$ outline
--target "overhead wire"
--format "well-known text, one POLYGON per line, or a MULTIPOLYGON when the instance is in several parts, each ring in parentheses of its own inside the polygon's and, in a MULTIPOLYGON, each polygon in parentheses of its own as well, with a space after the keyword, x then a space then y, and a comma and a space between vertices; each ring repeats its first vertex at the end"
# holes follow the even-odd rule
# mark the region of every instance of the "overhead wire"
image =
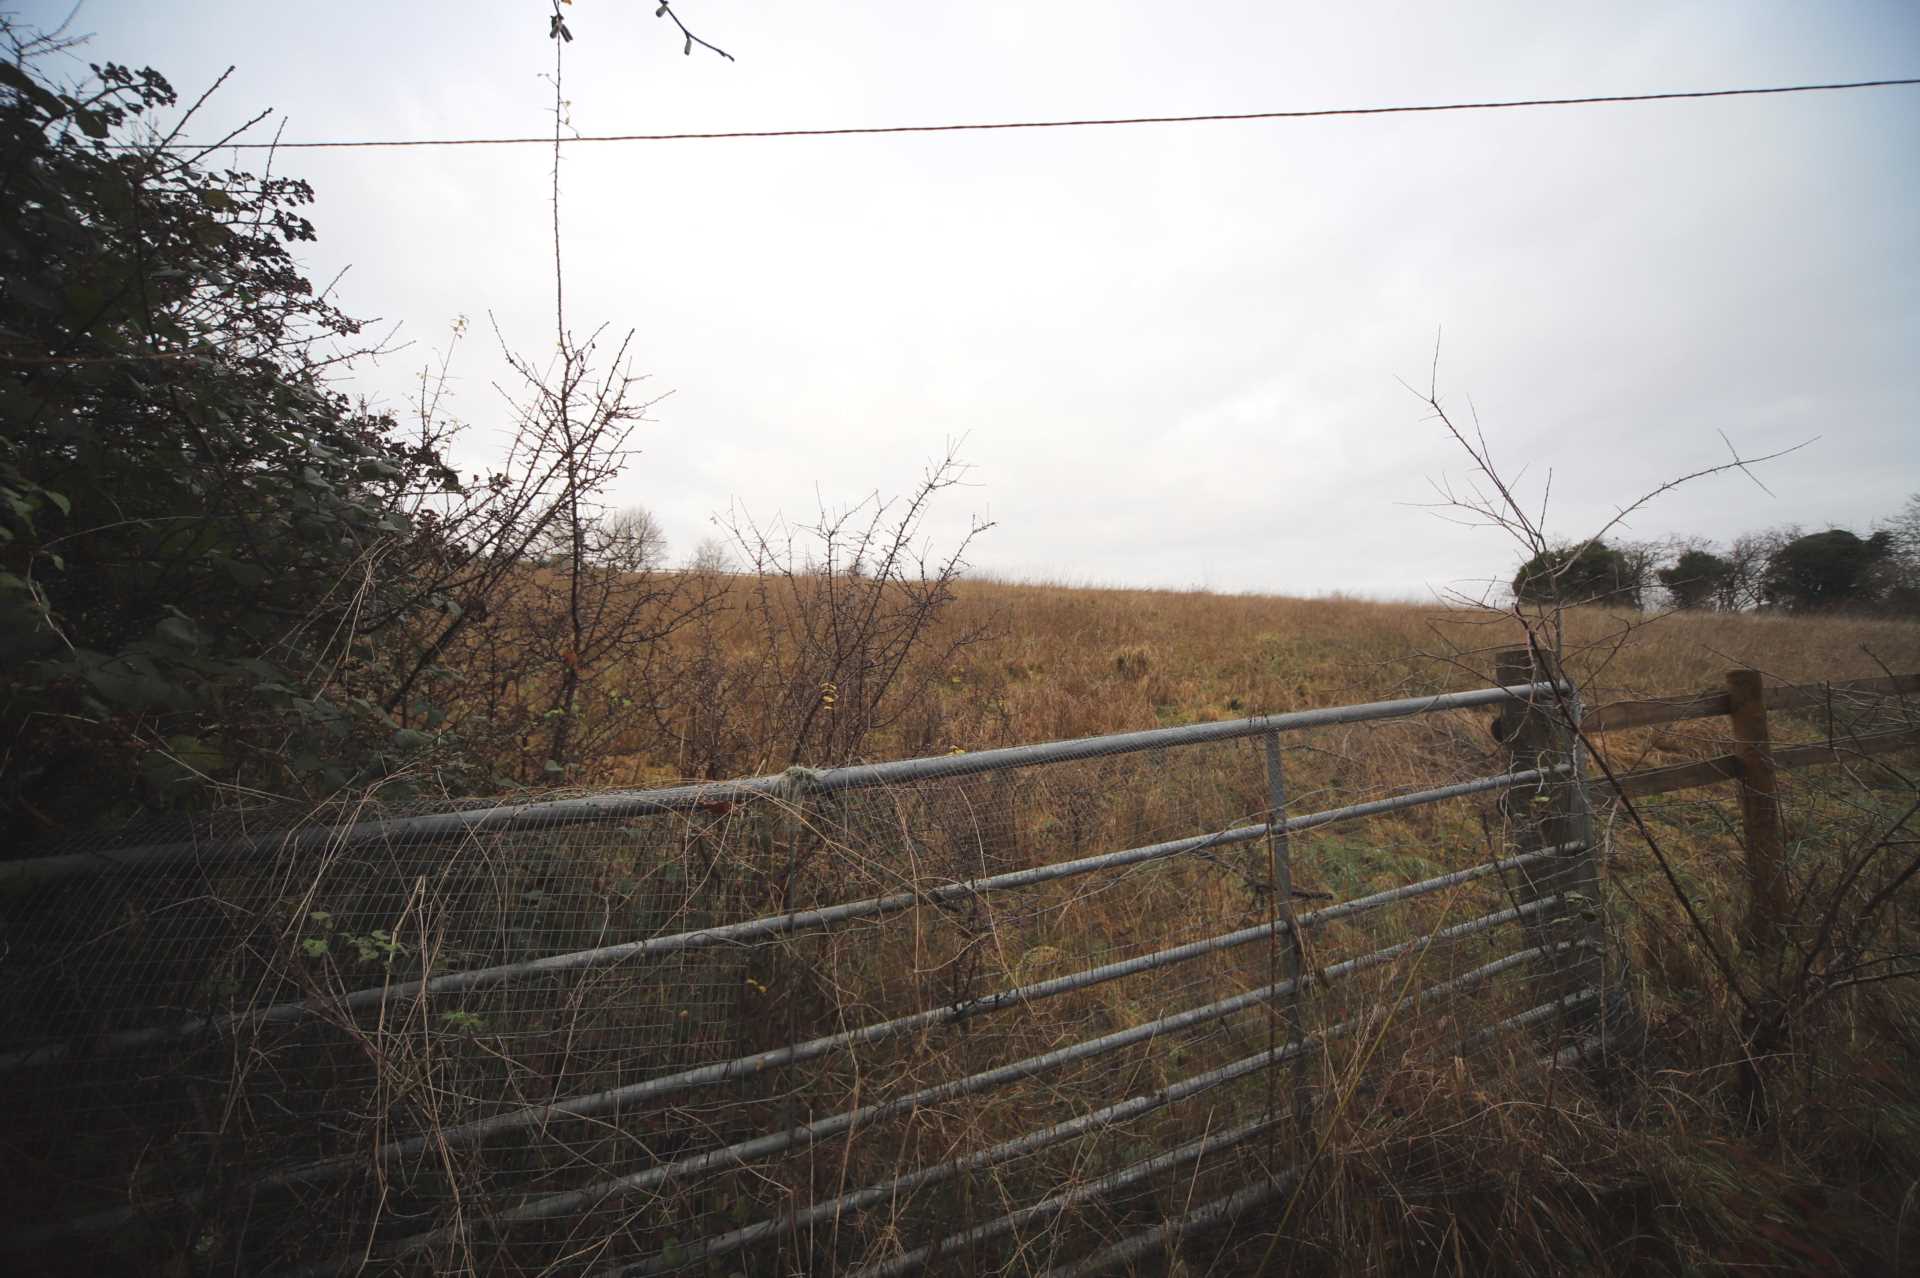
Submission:
MULTIPOLYGON (((1248 112, 862 126, 611 134, 580 134, 559 139, 561 144, 702 141, 922 134, 1310 119, 1624 104, 1848 91, 1920 85, 1920 77, 1776 86, 1569 97, 1248 112)), ((282 150, 404 149, 434 147, 556 145, 552 134, 541 136, 253 142, 221 142, 217 149, 282 150)), ((163 149, 192 150, 206 145, 181 141, 165 144, 163 149)), ((137 144, 122 144, 122 149, 146 149, 137 144)))

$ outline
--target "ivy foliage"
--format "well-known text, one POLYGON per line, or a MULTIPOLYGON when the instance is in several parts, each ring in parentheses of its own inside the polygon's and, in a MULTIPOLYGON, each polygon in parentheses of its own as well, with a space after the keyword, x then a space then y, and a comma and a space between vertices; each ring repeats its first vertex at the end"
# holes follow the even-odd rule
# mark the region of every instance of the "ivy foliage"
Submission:
POLYGON ((1831 529, 1796 538, 1776 550, 1770 558, 1762 585, 1762 599, 1767 603, 1798 612, 1815 612, 1849 608, 1869 608, 1879 602, 1887 587, 1878 579, 1874 569, 1894 555, 1894 533, 1882 530, 1864 539, 1846 529, 1831 529))
POLYGON ((1658 581, 1670 592, 1675 608, 1693 610, 1725 606, 1734 585, 1735 565, 1728 560, 1709 551, 1695 548, 1683 551, 1673 564, 1657 571, 1658 581))
POLYGON ((308 797, 392 771, 433 746, 428 733, 403 731, 353 685, 379 638, 368 617, 398 635, 419 601, 389 585, 375 568, 387 554, 420 555, 433 530, 408 517, 423 492, 458 489, 459 479, 431 449, 401 442, 390 419, 357 410, 325 377, 351 351, 360 326, 315 290, 292 255, 315 231, 302 212, 313 192, 297 179, 212 169, 167 147, 151 123, 177 101, 161 74, 104 63, 80 86, 52 84, 25 58, 0 63, 0 846, 145 810, 206 802, 222 786, 308 797))
POLYGON ((1633 562, 1621 552, 1596 539, 1587 543, 1546 549, 1528 560, 1518 571, 1511 585, 1516 599, 1523 603, 1548 605, 1605 602, 1638 609, 1644 584, 1633 562))

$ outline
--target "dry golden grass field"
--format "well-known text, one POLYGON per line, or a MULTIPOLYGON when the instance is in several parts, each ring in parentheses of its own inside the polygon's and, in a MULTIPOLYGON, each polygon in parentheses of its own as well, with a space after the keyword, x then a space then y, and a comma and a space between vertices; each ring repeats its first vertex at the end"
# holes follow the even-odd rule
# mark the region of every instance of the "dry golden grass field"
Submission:
MULTIPOLYGON (((1566 901, 1551 925, 1605 938, 1607 1006, 1630 1013, 1603 1068, 1543 1060, 1541 1029, 1478 1030, 1547 1001, 1541 929, 1485 928, 1323 981, 1325 967, 1503 914, 1525 887, 1490 874, 1387 907, 1302 926, 1301 1063, 1274 1070, 1258 1057, 1294 1037, 1275 987, 1289 972, 1264 821, 1271 806, 1262 743, 1245 738, 809 798, 805 790, 463 845, 464 862, 423 844, 404 873, 379 858, 232 866, 211 897, 260 904, 244 989, 358 989, 378 965, 390 980, 682 931, 900 893, 893 912, 684 956, 436 997, 433 1019, 341 1017, 338 1055, 237 1054, 232 1095, 283 1097, 320 1087, 358 1150, 421 1090, 435 1098, 422 1130, 452 1131, 476 1117, 958 1008, 990 1011, 817 1054, 663 1103, 502 1140, 461 1163, 460 1193, 507 1202, 642 1167, 647 1194, 583 1194, 579 1211, 495 1237, 456 1209, 419 1252, 367 1272, 554 1272, 553 1255, 675 1258, 712 1275, 852 1272, 859 1265, 912 1264, 910 1251, 1220 1132, 1258 1127, 1260 1137, 1034 1221, 928 1272, 1038 1274, 1252 1184, 1288 1186, 1262 1209, 1128 1259, 1137 1275, 1905 1274, 1920 1261, 1920 749, 1792 772, 1781 781, 1792 908, 1778 942, 1749 936, 1740 802, 1730 783, 1621 803, 1593 784, 1599 902, 1566 901), (1260 1068, 1045 1146, 892 1194, 902 1174, 992 1151, 1252 1059, 1260 1068), (952 891, 957 881, 1238 828, 1236 841, 992 893, 952 891), (888 1113, 774 1157, 697 1176, 658 1169, 867 1105, 888 1113), (1226 934, 1258 939, 1036 998, 1036 985, 1226 934), (1485 969, 1509 973, 1414 1006, 1405 996, 1485 969), (728 1232, 787 1223, 713 1258, 687 1253, 728 1232), (1027 1071, 1024 1064, 1108 1037, 1118 1045, 1027 1071), (878 1192, 857 1209, 798 1218, 866 1187, 878 1192), (1223 999, 1230 1013, 1158 1028, 1223 999), (943 1090, 1006 1067, 993 1089, 943 1090)), ((960 581, 938 609, 893 608, 911 589, 848 584, 795 576, 730 579, 718 607, 673 635, 641 670, 581 669, 581 755, 566 779, 592 790, 955 752, 1483 687, 1524 630, 1517 618, 1443 606, 960 581)), ((1584 611, 1566 618, 1565 661, 1588 704, 1721 689, 1729 669, 1755 667, 1777 684, 1920 672, 1920 624, 1867 619, 1584 611)), ((1483 709, 1289 733, 1280 746, 1294 816, 1489 775, 1510 765, 1483 709)), ((1527 818, 1486 791, 1291 835, 1294 886, 1343 901, 1478 866, 1523 837, 1527 818)), ((1601 737, 1602 763, 1617 774, 1726 754, 1729 723, 1710 717, 1601 737)), ((1855 697, 1771 717, 1776 743, 1915 724, 1913 699, 1855 697)), ((327 1215, 324 1183, 275 1224, 290 1255, 358 1226, 327 1215)), ((535 681, 494 682, 474 721, 547 724, 535 681)), ((315 1135, 261 1113, 262 1167, 315 1135)), ((439 1184, 427 1167, 405 1186, 428 1221, 439 1184)), ((501 735, 509 762, 529 736, 501 735)))
MULTIPOLYGON (((1632 814, 1597 794, 1608 938, 1648 1032, 1645 1047, 1610 1076, 1580 1079, 1422 1059, 1415 1043, 1396 1042, 1393 1055, 1352 1062, 1313 1181, 1284 1210, 1208 1250, 1159 1258, 1153 1271, 1364 1273, 1920 1273, 1920 1000, 1910 988, 1920 891, 1911 877, 1915 751, 1880 761, 1797 772, 1782 782, 1796 911, 1784 950, 1749 946, 1738 929, 1745 902, 1737 803, 1729 785, 1643 800, 1632 814)), ((864 737, 860 759, 945 753, 1485 686, 1497 651, 1523 640, 1515 618, 1436 605, 964 581, 922 651, 944 651, 912 706, 864 737), (941 639, 977 635, 950 652, 941 639)), ((1565 653, 1587 704, 1722 689, 1727 670, 1754 667, 1774 683, 1811 683, 1920 671, 1920 624, 1890 620, 1702 613, 1659 616, 1584 608, 1568 614, 1565 653)), ((1302 756, 1293 782, 1318 807, 1498 770, 1484 715, 1406 734, 1351 732, 1302 756)), ((1295 855, 1305 880, 1349 895, 1483 859, 1485 816, 1451 807, 1369 824, 1363 835, 1301 840, 1295 855)), ((1725 719, 1617 734, 1599 743, 1615 772, 1705 758, 1728 749, 1725 719)), ((1092 926, 1101 936, 1130 935, 1185 911, 1229 916, 1248 905, 1216 882, 1186 881, 1132 900, 1092 926)), ((699 772, 658 746, 610 755, 586 782, 645 785, 699 772)), ((1193 814, 1192 781, 1131 776, 1134 806, 1160 824, 1193 814)), ((1069 956, 1027 938, 1028 949, 1002 943, 996 966, 1014 983, 1069 956)), ((744 653, 763 640, 746 612, 706 634, 710 650, 744 653)), ((1775 742, 1817 739, 1829 729, 1813 716, 1776 715, 1775 742)), ((733 772, 777 770, 787 762, 776 730, 733 772)), ((1896 702, 1872 706, 1878 725, 1913 713, 1896 702)), ((691 702, 674 710, 687 725, 712 709, 691 702)))
MULTIPOLYGON (((1524 641, 1519 623, 1496 614, 1426 604, 1024 584, 968 579, 921 650, 932 651, 950 634, 983 633, 928 678, 938 695, 894 731, 872 739, 868 757, 878 759, 1051 740, 1483 686, 1492 674, 1494 652, 1524 641)), ((1776 682, 1803 683, 1920 670, 1920 624, 1891 620, 1710 613, 1655 615, 1577 608, 1568 615, 1567 662, 1588 703, 1720 688, 1726 670, 1751 665, 1776 682)), ((690 775, 685 760, 659 750, 612 756, 581 780, 591 784, 661 781, 690 775)), ((721 644, 737 653, 754 649, 762 635, 744 610, 723 624, 721 644)), ((763 757, 742 762, 776 770, 784 762, 763 746, 763 757)))

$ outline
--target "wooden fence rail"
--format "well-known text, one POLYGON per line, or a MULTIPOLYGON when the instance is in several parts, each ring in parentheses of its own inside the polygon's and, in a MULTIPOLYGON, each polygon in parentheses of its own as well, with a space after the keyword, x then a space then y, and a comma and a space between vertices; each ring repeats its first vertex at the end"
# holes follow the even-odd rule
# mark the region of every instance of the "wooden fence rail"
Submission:
MULTIPOLYGON (((1730 692, 1709 690, 1681 697, 1619 701, 1597 707, 1583 717, 1580 728, 1588 735, 1730 714, 1730 692)), ((1920 694, 1920 672, 1869 679, 1801 685, 1782 685, 1765 690, 1764 703, 1767 710, 1784 710, 1831 705, 1850 696, 1902 696, 1920 694)))
MULTIPOLYGON (((1771 752, 1775 770, 1794 770, 1820 764, 1841 762, 1920 746, 1920 729, 1905 729, 1776 749, 1771 752)), ((1742 776, 1742 765, 1736 755, 1726 755, 1703 761, 1643 770, 1618 776, 1615 788, 1620 795, 1632 798, 1739 780, 1742 776)))
MULTIPOLYGON (((1343 1133, 1348 1073, 1417 1050, 1456 1060, 1522 1030, 1545 1031, 1548 1065, 1602 1058, 1639 1033, 1606 924, 1580 735, 1727 714, 1734 754, 1620 778, 1629 796, 1725 782, 1741 786, 1755 935, 1778 938, 1786 893, 1776 771, 1920 745, 1920 719, 1880 713, 1920 675, 1766 691, 1754 671, 1733 672, 1724 691, 1582 710, 1558 664, 1518 649, 1498 655, 1496 687, 702 785, 431 810, 351 804, 274 823, 242 812, 132 847, 118 840, 0 868, 0 1273, 234 1270, 299 1274, 529 1271, 716 1272, 893 1275, 1061 1264, 1076 1275, 1130 1263, 1287 1195, 1343 1133), (1505 770, 1367 790, 1304 812, 1301 795, 1326 796, 1311 732, 1498 707, 1505 770), (1435 847, 1415 832, 1302 842, 1310 832, 1496 794, 1489 846, 1435 847), (1774 749, 1766 711, 1817 706, 1866 710, 1867 732, 1774 749), (1295 891, 1296 856, 1347 875, 1335 894, 1295 891)), ((1440 721, 1431 761, 1479 765, 1440 721)))
POLYGON ((1525 1030, 1587 1045, 1621 1001, 1589 903, 1598 899, 1571 734, 1546 713, 1570 687, 1530 678, 1517 685, 727 782, 439 811, 352 804, 285 822, 220 820, 183 839, 111 844, 0 868, 0 1272, 125 1272, 201 1268, 294 1274, 500 1272, 892 1274, 1110 1268, 1283 1195, 1332 1139, 1347 1069, 1417 1050, 1459 1060, 1525 1030), (1513 768, 1415 789, 1373 784, 1340 806, 1303 808, 1286 768, 1326 796, 1309 732, 1497 706, 1529 725, 1513 768), (1512 820, 1453 856, 1396 833, 1306 844, 1312 869, 1342 872, 1333 892, 1295 891, 1294 860, 1310 832, 1495 794, 1512 820))
POLYGON ((1611 791, 1627 799, 1728 782, 1739 785, 1749 898, 1746 932, 1750 942, 1763 948, 1778 943, 1789 910, 1784 831, 1778 805, 1777 776, 1780 771, 1855 760, 1920 746, 1920 725, 1869 733, 1836 732, 1835 708, 1866 698, 1901 698, 1920 693, 1920 673, 1842 682, 1763 688, 1757 670, 1728 671, 1726 689, 1670 699, 1614 702, 1582 716, 1581 729, 1588 735, 1724 715, 1730 719, 1735 752, 1703 761, 1637 771, 1612 778, 1611 791), (1768 710, 1826 709, 1827 740, 1777 749, 1772 746, 1768 710))

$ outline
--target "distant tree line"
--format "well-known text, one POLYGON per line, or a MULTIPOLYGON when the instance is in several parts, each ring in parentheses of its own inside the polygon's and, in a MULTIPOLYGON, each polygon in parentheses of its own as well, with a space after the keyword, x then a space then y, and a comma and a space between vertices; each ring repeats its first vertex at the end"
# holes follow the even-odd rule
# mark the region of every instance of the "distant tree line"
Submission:
POLYGON ((1544 550, 1521 565, 1511 583, 1515 598, 1524 603, 1605 603, 1637 609, 1652 607, 1728 611, 1777 610, 1793 613, 1851 612, 1920 617, 1920 493, 1915 493, 1896 516, 1879 522, 1864 536, 1842 527, 1810 532, 1794 525, 1742 535, 1723 545, 1704 538, 1571 543, 1544 550))

